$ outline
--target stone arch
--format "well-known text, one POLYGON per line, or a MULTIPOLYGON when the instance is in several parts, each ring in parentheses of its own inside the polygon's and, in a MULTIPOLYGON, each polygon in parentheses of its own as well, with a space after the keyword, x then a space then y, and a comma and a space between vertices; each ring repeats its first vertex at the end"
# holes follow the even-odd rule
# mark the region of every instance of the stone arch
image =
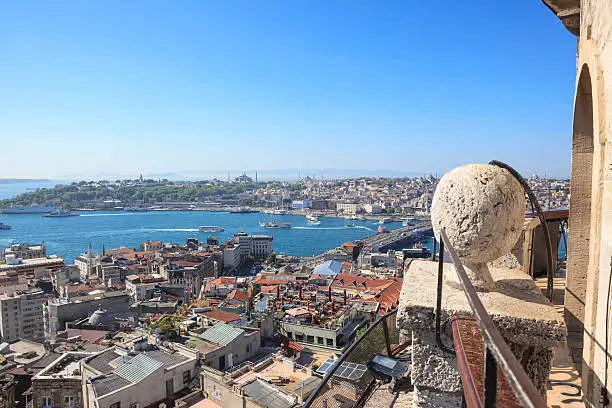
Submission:
POLYGON ((594 137, 593 92, 591 75, 588 65, 584 64, 581 68, 576 93, 573 122, 569 222, 568 231, 567 276, 565 298, 565 314, 568 331, 582 333, 584 328, 585 310, 588 276, 591 228, 592 178, 593 174, 594 137))

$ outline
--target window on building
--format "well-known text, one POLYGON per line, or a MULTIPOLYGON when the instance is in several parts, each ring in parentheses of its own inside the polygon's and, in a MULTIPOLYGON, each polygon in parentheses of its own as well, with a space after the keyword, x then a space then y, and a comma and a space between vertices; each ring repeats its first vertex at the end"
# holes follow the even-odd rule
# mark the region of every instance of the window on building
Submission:
POLYGON ((43 396, 42 399, 43 403, 43 407, 50 408, 52 407, 52 400, 51 396, 43 396))
POLYGON ((324 343, 324 339, 321 337, 317 337, 317 342, 318 344, 323 345, 324 343))
POLYGON ((314 336, 310 335, 307 335, 307 337, 306 341, 309 343, 314 343, 314 336))
POLYGON ((189 383, 191 379, 191 375, 190 370, 188 370, 183 372, 183 385, 185 385, 185 386, 189 383))
POLYGON ((333 347, 333 340, 331 339, 326 339, 327 341, 327 346, 333 347))
POLYGON ((72 396, 65 396, 64 399, 64 405, 66 408, 70 408, 74 407, 74 397, 72 396))
POLYGON ((109 404, 109 408, 120 408, 121 404, 120 406, 120 401, 114 403, 110 405, 109 404))
POLYGON ((246 352, 249 353, 251 352, 251 344, 247 344, 246 348, 246 352))

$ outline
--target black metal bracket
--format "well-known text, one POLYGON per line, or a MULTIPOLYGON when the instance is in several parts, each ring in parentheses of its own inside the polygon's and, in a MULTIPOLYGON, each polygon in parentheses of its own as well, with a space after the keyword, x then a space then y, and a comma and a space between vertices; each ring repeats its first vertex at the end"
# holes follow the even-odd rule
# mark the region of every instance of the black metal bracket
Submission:
POLYGON ((552 302, 553 298, 554 272, 555 272, 553 263, 552 244, 547 223, 541 206, 531 188, 524 178, 512 167, 502 162, 493 159, 489 164, 505 169, 520 183, 529 199, 530 203, 537 213, 541 225, 542 225, 547 254, 547 297, 552 302))
POLYGON ((441 325, 442 303, 443 278, 444 266, 444 243, 442 239, 440 239, 439 244, 438 274, 437 287, 437 295, 435 315, 435 328, 436 342, 439 348, 445 352, 451 354, 455 353, 454 349, 450 348, 443 344, 441 337, 441 325))

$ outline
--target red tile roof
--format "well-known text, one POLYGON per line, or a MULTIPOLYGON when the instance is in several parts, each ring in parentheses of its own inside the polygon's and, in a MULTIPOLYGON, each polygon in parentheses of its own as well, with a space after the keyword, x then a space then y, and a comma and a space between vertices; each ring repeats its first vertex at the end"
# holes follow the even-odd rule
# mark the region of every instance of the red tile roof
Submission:
POLYGON ((244 302, 248 300, 248 296, 247 293, 241 290, 234 289, 234 290, 229 293, 226 298, 229 299, 233 299, 237 300, 241 302, 244 302))
POLYGON ((225 322, 227 323, 241 319, 239 314, 218 310, 215 310, 207 312, 203 313, 203 315, 210 319, 225 322))

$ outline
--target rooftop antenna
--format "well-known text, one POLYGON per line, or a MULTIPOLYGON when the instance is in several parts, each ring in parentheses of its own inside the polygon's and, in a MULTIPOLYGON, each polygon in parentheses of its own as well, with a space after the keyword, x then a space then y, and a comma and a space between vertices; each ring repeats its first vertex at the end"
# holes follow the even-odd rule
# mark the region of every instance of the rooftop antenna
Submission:
POLYGON ((255 182, 258 183, 258 174, 256 171, 255 176, 255 182))

